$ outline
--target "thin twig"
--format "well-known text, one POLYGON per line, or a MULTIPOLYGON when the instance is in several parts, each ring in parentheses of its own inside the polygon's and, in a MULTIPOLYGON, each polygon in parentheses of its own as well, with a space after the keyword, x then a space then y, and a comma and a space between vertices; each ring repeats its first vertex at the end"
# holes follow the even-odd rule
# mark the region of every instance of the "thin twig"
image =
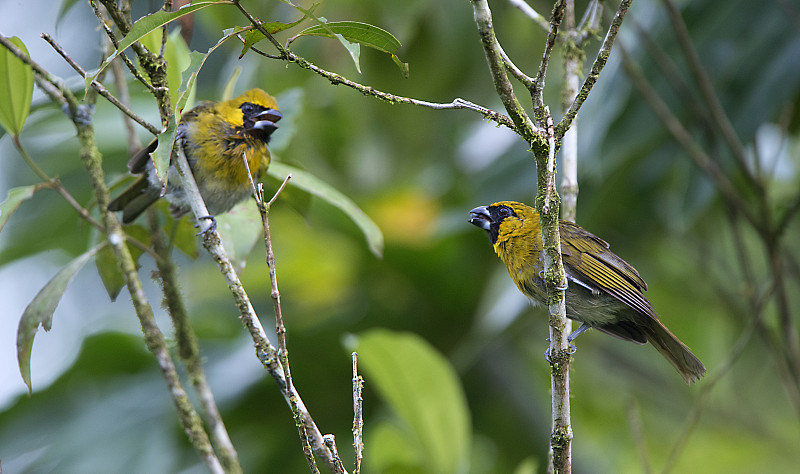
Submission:
MULTIPOLYGON (((270 283, 270 296, 273 302, 273 306, 276 322, 276 333, 278 341, 278 358, 283 371, 286 389, 290 393, 295 391, 291 374, 289 359, 289 353, 286 338, 286 330, 283 318, 275 266, 275 261, 271 238, 271 234, 269 222, 269 213, 271 205, 264 204, 263 189, 257 198, 262 219, 263 230, 266 248, 266 260, 270 283)), ((303 451, 312 472, 318 472, 310 440, 305 427, 301 422, 299 412, 292 408, 300 435, 303 451)), ((331 454, 335 472, 339 472, 341 461, 335 449, 335 444, 332 449, 326 434, 323 438, 323 442, 331 454)), ((273 203, 291 177, 289 174, 269 202, 273 203)))
POLYGON ((550 24, 545 17, 541 15, 532 8, 528 3, 523 0, 508 0, 510 4, 520 10, 524 14, 530 18, 535 23, 545 31, 548 31, 550 28, 550 24))
MULTIPOLYGON (((130 109, 131 102, 129 92, 121 63, 118 58, 111 61, 111 70, 114 82, 120 102, 130 109)), ((122 118, 128 140, 128 151, 132 157, 141 147, 139 139, 137 135, 133 120, 127 114, 123 114, 122 118)))
POLYGON ((335 467, 334 472, 338 474, 342 474, 345 472, 343 464, 338 454, 335 442, 335 436, 332 434, 326 434, 323 438, 325 444, 330 450, 333 453, 335 461, 335 467))
POLYGON ((363 379, 358 373, 358 363, 357 365, 358 356, 357 352, 352 352, 352 373, 354 417, 352 432, 353 433, 355 456, 355 463, 354 474, 360 474, 361 466, 363 455, 363 401, 362 395, 363 383, 363 379))
MULTIPOLYGON (((531 90, 534 108, 539 115, 544 107, 543 94, 545 83, 545 78, 552 51, 558 36, 559 27, 563 18, 566 4, 564 0, 558 0, 553 7, 549 30, 536 78, 535 79, 535 88, 531 90)), ((541 122, 544 117, 537 115, 537 117, 541 122)))
POLYGON ((713 161, 696 141, 644 77, 637 65, 631 60, 624 47, 620 48, 623 66, 634 85, 650 106, 653 111, 700 169, 702 169, 717 187, 728 203, 734 207, 757 229, 761 228, 761 222, 752 211, 717 163, 713 161))
POLYGON ((527 75, 520 69, 517 67, 506 53, 498 41, 496 47, 509 72, 527 88, 531 89, 536 87, 534 79, 527 75))
POLYGON ((446 103, 433 102, 396 95, 378 90, 370 86, 366 86, 319 67, 288 50, 286 57, 274 57, 254 47, 250 49, 261 56, 276 59, 281 59, 295 63, 302 68, 310 70, 327 79, 334 85, 344 85, 360 92, 365 95, 374 97, 393 104, 400 103, 414 105, 438 110, 453 109, 465 109, 479 113, 485 118, 512 130, 516 130, 515 124, 508 116, 493 110, 460 98, 455 98, 452 102, 446 103))
POLYGON ((497 93, 514 124, 513 130, 518 134, 534 149, 541 150, 545 145, 542 131, 537 128, 530 119, 517 98, 507 74, 506 64, 497 48, 498 42, 494 30, 491 11, 486 0, 471 0, 473 8, 473 16, 497 93))
MULTIPOLYGON (((161 132, 158 128, 147 122, 136 114, 129 108, 115 97, 101 84, 95 80, 91 82, 92 88, 114 105, 126 115, 153 134, 157 135, 161 132)), ((86 73, 81 66, 77 64, 49 34, 45 33, 40 36, 50 44, 82 78, 86 78, 86 73)))
POLYGON ((568 110, 562 118, 555 128, 557 142, 561 140, 583 104, 587 98, 608 60, 615 40, 625 16, 633 0, 622 0, 610 25, 604 40, 598 52, 590 72, 587 76, 580 90, 568 110))
POLYGON ((714 124, 719 128, 742 173, 755 190, 761 194, 765 193, 763 183, 759 182, 748 165, 745 148, 741 142, 716 93, 714 87, 692 42, 687 28, 676 6, 672 0, 664 0, 670 20, 684 55, 699 87, 714 124))
POLYGON ((641 416, 638 403, 635 398, 631 398, 627 410, 629 426, 642 462, 642 472, 645 474, 650 474, 653 472, 652 467, 652 463, 649 456, 643 430, 641 416))
MULTIPOLYGON (((517 124, 506 116, 490 109, 460 98, 455 99, 449 103, 437 103, 400 96, 377 90, 370 86, 366 86, 348 79, 341 75, 321 68, 301 57, 279 43, 263 26, 261 22, 247 11, 238 0, 233 2, 248 19, 254 27, 268 39, 279 52, 278 56, 268 54, 252 46, 250 49, 258 54, 271 59, 277 59, 295 63, 302 68, 307 69, 324 77, 335 86, 341 84, 354 89, 368 96, 372 96, 390 103, 404 103, 436 109, 468 109, 479 113, 488 119, 516 131, 517 124)), ((240 40, 244 43, 244 39, 239 35, 240 40)))
POLYGON ((603 7, 599 0, 591 0, 579 24, 575 29, 575 34, 573 35, 575 44, 582 46, 587 39, 593 35, 599 30, 601 14, 603 7))
MULTIPOLYGON (((114 48, 118 50, 118 42, 116 37, 111 29, 107 24, 107 20, 96 1, 97 0, 90 0, 90 3, 99 22, 102 26, 106 34, 114 48)), ((120 53, 119 57, 125 64, 131 73, 135 78, 152 92, 153 86, 143 77, 138 69, 126 55, 120 53)))

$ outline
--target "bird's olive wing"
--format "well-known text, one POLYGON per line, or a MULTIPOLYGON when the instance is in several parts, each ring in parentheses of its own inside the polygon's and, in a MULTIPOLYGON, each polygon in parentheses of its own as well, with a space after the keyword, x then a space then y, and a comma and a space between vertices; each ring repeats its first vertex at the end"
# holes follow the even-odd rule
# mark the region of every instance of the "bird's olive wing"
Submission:
POLYGON ((562 256, 566 271, 586 285, 590 286, 593 290, 609 294, 642 314, 655 316, 655 311, 651 304, 643 294, 647 287, 645 282, 633 267, 609 250, 609 244, 590 233, 577 225, 567 222, 562 222, 560 227, 561 237, 562 256))

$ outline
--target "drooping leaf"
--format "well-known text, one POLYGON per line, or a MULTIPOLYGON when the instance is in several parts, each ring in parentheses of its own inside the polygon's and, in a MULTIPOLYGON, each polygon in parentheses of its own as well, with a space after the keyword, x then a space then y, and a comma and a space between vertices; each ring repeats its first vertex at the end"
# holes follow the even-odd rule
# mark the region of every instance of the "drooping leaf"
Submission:
POLYGON ((151 155, 157 174, 165 187, 166 185, 167 175, 174 141, 177 130, 177 120, 172 113, 168 118, 166 130, 157 136, 158 145, 151 155))
MULTIPOLYGON (((124 278, 118 266, 118 261, 111 247, 107 245, 98 252, 95 259, 95 263, 98 273, 111 300, 115 301, 120 291, 125 285, 124 278)), ((151 244, 150 233, 143 227, 139 225, 127 225, 125 228, 125 233, 148 246, 151 244)), ((145 252, 140 248, 129 243, 128 247, 134 262, 138 262, 139 257, 145 252)))
POLYGON ((236 66, 232 72, 228 80, 226 81, 220 100, 225 101, 230 100, 233 96, 236 84, 241 73, 242 69, 240 66, 236 66))
POLYGON ((107 245, 104 241, 73 260, 59 271, 39 292, 23 312, 18 328, 17 337, 17 344, 18 362, 21 375, 30 392, 31 391, 30 368, 30 360, 34 338, 40 325, 45 331, 50 331, 52 324, 52 316, 65 291, 69 284, 81 268, 103 247, 107 245))
MULTIPOLYGON (((0 124, 10 135, 17 135, 21 132, 29 112, 32 98, 34 80, 32 68, 17 57, 4 47, 0 47, 0 124)), ((10 41, 27 55, 28 53, 22 41, 16 37, 11 37, 10 41)))
POLYGON ((57 16, 57 20, 56 25, 58 26, 72 7, 79 1, 77 0, 62 0, 57 16))
POLYGON ((124 277, 119 269, 117 260, 114 254, 113 250, 110 246, 106 246, 99 251, 95 259, 95 265, 102 282, 110 299, 114 302, 125 284, 124 277))
POLYGON ((469 414, 464 393, 454 369, 446 359, 416 334, 396 332, 383 329, 376 329, 358 334, 356 347, 359 357, 359 366, 364 370, 366 382, 375 387, 383 399, 410 429, 417 452, 421 454, 424 460, 423 464, 430 472, 445 473, 464 472, 469 454, 471 432, 469 414))
POLYGON ((307 192, 324 200, 344 212, 361 230, 367 242, 369 248, 374 255, 381 257, 383 250, 383 235, 379 227, 349 198, 325 182, 301 169, 282 163, 273 161, 267 171, 270 175, 282 181, 288 174, 292 174, 292 178, 289 182, 290 185, 295 186, 307 192))
POLYGON ((366 23, 350 21, 341 21, 315 25, 300 32, 297 36, 318 36, 336 38, 340 36, 349 42, 366 46, 391 55, 393 60, 401 70, 404 76, 408 78, 408 64, 401 61, 396 54, 402 45, 396 37, 389 32, 379 27, 366 23))
POLYGON ((42 187, 42 183, 36 185, 16 187, 9 190, 6 199, 2 202, 0 202, 0 232, 12 214, 18 209, 22 202, 32 197, 35 191, 42 187))

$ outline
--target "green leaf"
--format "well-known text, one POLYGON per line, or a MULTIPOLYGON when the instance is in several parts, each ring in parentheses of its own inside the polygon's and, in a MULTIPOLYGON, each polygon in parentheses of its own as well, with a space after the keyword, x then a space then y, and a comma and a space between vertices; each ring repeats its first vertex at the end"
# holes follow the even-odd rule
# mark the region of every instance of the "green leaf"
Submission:
POLYGON ((10 217, 19 207, 21 203, 31 198, 36 191, 43 186, 41 183, 36 185, 16 187, 9 190, 6 198, 0 205, 0 232, 10 217))
POLYGON ((465 396, 455 371, 447 360, 416 334, 395 332, 383 329, 375 329, 357 335, 357 348, 359 359, 359 366, 364 370, 366 383, 375 387, 383 399, 407 426, 414 437, 416 450, 421 454, 426 471, 440 473, 465 472, 469 453, 471 432, 469 414, 465 396))
POLYGON ((209 1, 207 2, 198 2, 186 5, 173 12, 167 12, 162 10, 152 14, 144 16, 135 22, 126 36, 119 42, 117 50, 107 58, 101 65, 96 72, 87 75, 85 85, 87 91, 92 81, 120 54, 134 43, 140 40, 149 33, 176 19, 204 8, 216 5, 233 5, 233 2, 227 1, 209 1))
POLYGON ((158 144, 155 150, 150 154, 155 167, 157 175, 165 187, 167 183, 167 178, 170 160, 177 130, 177 121, 173 113, 168 118, 167 125, 167 129, 157 136, 158 144))
POLYGON ((339 39, 343 38, 348 42, 366 46, 391 55, 393 60, 403 72, 404 76, 408 78, 408 64, 403 62, 395 55, 402 45, 396 37, 389 32, 379 27, 361 22, 342 21, 340 22, 331 22, 312 26, 300 32, 297 36, 319 36, 339 39))
POLYGON ((232 72, 229 79, 226 81, 220 100, 225 101, 229 100, 233 98, 233 94, 235 90, 236 82, 237 82, 242 70, 241 66, 236 66, 232 72))
MULTIPOLYGON (((117 259, 111 247, 106 245, 98 253, 95 259, 95 263, 98 273, 111 300, 115 301, 121 290, 125 285, 125 280, 119 268, 117 259)), ((124 231, 127 234, 148 246, 151 244, 150 233, 143 227, 139 225, 126 225, 124 231)), ((138 262, 139 257, 145 252, 138 247, 128 243, 128 247, 134 262, 138 262)))
POLYGON ((57 14, 57 20, 56 25, 59 26, 61 22, 66 16, 69 11, 79 0, 62 0, 59 10, 57 14))
POLYGON ((237 272, 241 272, 245 267, 246 259, 257 242, 263 239, 263 227, 260 214, 252 198, 235 206, 231 211, 216 217, 218 231, 222 242, 237 272))
MULTIPOLYGON (((313 16, 313 11, 319 6, 319 2, 316 2, 306 11, 302 9, 303 15, 299 20, 289 23, 275 22, 265 22, 260 24, 268 33, 273 34, 289 29, 297 25, 311 15, 313 16)), ((265 35, 260 30, 252 28, 245 34, 244 39, 243 47, 239 57, 240 60, 251 47, 265 38, 265 35)))
POLYGON ((290 185, 295 186, 307 192, 324 200, 344 212, 361 230, 367 242, 369 248, 374 255, 381 257, 383 250, 383 234, 377 225, 349 198, 328 184, 316 177, 302 170, 283 163, 273 161, 269 166, 268 174, 282 181, 288 174, 292 174, 292 178, 289 182, 290 185))
MULTIPOLYGON (((0 124, 10 135, 17 135, 21 132, 29 112, 32 98, 34 82, 32 68, 14 55, 6 47, 0 47, 0 124)), ((27 55, 29 54, 22 41, 16 37, 11 37, 10 41, 27 55)))
POLYGON ((402 424, 393 420, 381 420, 370 422, 366 442, 370 453, 365 459, 367 469, 364 472, 416 472, 413 468, 423 466, 425 461, 416 441, 404 426, 396 426, 402 424), (398 466, 405 468, 401 471, 398 466))
POLYGON ((109 246, 104 246, 98 253, 95 259, 96 268, 107 293, 112 301, 115 301, 121 290, 125 285, 125 280, 119 268, 118 263, 112 248, 109 246))
POLYGON ((40 324, 45 331, 50 331, 52 324, 52 316, 67 287, 77 273, 101 248, 108 244, 103 242, 76 258, 60 270, 38 293, 24 311, 19 324, 17 335, 17 343, 18 361, 21 375, 30 392, 31 388, 30 371, 30 360, 34 338, 40 324))
MULTIPOLYGON (((169 235, 173 236, 171 241, 175 247, 180 250, 193 259, 196 259, 199 255, 198 246, 200 242, 197 235, 198 230, 194 225, 194 220, 187 218, 179 218, 173 220, 173 229, 169 229, 169 235)), ((165 214, 169 213, 165 208, 165 214)))

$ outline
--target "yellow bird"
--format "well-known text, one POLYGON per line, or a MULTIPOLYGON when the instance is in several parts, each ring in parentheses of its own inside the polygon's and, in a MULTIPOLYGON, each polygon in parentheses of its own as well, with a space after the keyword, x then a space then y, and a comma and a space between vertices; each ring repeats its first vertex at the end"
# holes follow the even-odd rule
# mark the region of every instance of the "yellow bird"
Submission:
MULTIPOLYGON (((278 128, 277 123, 282 117, 274 97, 259 89, 252 89, 233 99, 220 102, 204 102, 183 114, 176 136, 176 145, 183 145, 192 172, 209 212, 213 215, 226 212, 251 194, 251 184, 241 155, 246 154, 249 170, 257 180, 267 169, 270 163, 270 154, 267 147, 272 134, 278 128)), ((162 195, 162 184, 157 175, 150 155, 155 149, 158 142, 154 141, 131 158, 128 165, 130 172, 141 177, 108 205, 110 211, 123 211, 122 223, 130 223, 162 195)), ((179 217, 189 212, 190 208, 174 165, 170 165, 166 193, 173 216, 179 217)))
MULTIPOLYGON (((649 342, 674 366, 687 383, 695 381, 704 375, 706 369, 697 357, 659 321, 658 314, 643 293, 648 287, 634 268, 611 251, 606 242, 573 223, 560 221, 561 252, 568 283, 566 294, 567 317, 583 324, 567 338, 570 342, 587 329, 594 328, 621 339, 642 344, 649 342)), ((508 272, 520 291, 535 302, 541 304, 546 304, 546 290, 541 276, 544 270, 542 237, 539 214, 529 206, 511 200, 471 209, 469 222, 487 231, 497 254, 506 265, 508 272)))

